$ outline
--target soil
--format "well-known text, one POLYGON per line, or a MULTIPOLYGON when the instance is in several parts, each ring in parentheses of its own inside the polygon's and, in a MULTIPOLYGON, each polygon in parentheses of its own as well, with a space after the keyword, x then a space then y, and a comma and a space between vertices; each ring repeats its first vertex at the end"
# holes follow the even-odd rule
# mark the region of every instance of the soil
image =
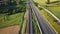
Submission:
POLYGON ((7 27, 5 28, 1 28, 0 30, 0 34, 18 34, 20 29, 20 26, 16 25, 14 26, 7 27))

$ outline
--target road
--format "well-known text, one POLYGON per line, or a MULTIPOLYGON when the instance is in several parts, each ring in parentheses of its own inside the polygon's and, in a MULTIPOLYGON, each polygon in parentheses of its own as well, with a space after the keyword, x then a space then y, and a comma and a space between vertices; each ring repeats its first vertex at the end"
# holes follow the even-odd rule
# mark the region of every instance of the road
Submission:
POLYGON ((38 10, 38 8, 37 10, 33 2, 32 1, 32 0, 29 1, 31 7, 33 10, 38 21, 38 23, 41 29, 42 33, 43 34, 56 34, 56 33, 53 29, 49 24, 47 20, 42 16, 43 15, 39 13, 38 10))
POLYGON ((29 0, 28 1, 28 5, 27 3, 28 11, 28 19, 27 23, 26 34, 34 34, 34 25, 32 19, 32 12, 29 0))

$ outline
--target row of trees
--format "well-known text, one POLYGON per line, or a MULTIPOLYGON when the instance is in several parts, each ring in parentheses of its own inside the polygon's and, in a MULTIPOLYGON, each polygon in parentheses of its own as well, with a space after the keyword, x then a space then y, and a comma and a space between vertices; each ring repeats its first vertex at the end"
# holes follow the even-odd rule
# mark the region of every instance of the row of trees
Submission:
POLYGON ((21 3, 21 0, 6 0, 1 2, 0 1, 0 6, 3 5, 1 6, 12 5, 17 5, 21 3))
POLYGON ((13 0, 13 1, 10 0, 9 3, 10 6, 12 5, 18 6, 19 5, 19 7, 14 7, 14 8, 13 7, 8 9, 2 9, 2 10, 0 10, 0 13, 8 13, 8 15, 15 14, 15 13, 24 12, 26 11, 26 0, 25 1, 22 1, 20 0, 18 1, 17 0, 15 1, 15 0, 13 0), (11 3, 12 1, 13 3, 11 3), (11 1, 11 2, 10 1, 11 1), (13 1, 14 1, 14 2, 13 1), (17 1, 17 2, 16 1, 17 1), (13 8, 13 9, 12 9, 13 8))

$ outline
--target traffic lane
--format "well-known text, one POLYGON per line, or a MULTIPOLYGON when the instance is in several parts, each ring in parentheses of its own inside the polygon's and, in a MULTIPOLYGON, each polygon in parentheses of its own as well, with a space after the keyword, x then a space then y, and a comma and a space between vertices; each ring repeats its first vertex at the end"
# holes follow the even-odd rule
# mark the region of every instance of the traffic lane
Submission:
POLYGON ((32 33, 35 34, 35 27, 34 29, 35 25, 34 27, 34 21, 32 21, 32 33))
MULTIPOLYGON (((29 13, 29 17, 30 29, 30 34, 32 34, 32 14, 31 10, 32 12, 31 7, 29 13)), ((30 6, 29 5, 29 7, 30 7, 30 6)))
POLYGON ((29 25, 30 30, 30 34, 34 34, 34 25, 32 19, 32 10, 30 4, 29 5, 30 9, 29 14, 29 21, 30 27, 29 25))
POLYGON ((27 27, 28 25, 27 30, 27 34, 34 34, 34 25, 32 19, 32 10, 30 6, 30 4, 28 4, 28 22, 27 27))
POLYGON ((41 28, 42 29, 44 34, 56 34, 54 30, 52 29, 48 23, 44 18, 38 11, 34 5, 33 3, 32 5, 32 9, 33 9, 35 13, 37 18, 38 18, 39 24, 41 28))
POLYGON ((32 24, 31 26, 32 22, 32 15, 31 11, 32 11, 29 3, 28 6, 28 19, 27 30, 27 34, 32 34, 32 24))

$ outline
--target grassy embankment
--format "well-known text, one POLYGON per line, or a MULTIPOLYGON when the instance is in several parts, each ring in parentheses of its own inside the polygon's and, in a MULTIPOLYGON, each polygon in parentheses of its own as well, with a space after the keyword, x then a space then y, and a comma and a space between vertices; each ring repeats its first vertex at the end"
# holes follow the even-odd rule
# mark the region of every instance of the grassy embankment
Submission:
POLYGON ((27 10, 24 16, 24 22, 22 30, 22 34, 25 34, 26 32, 27 20, 28 16, 28 12, 27 10))
MULTIPOLYGON (((24 17, 24 23, 22 29, 22 34, 25 34, 26 32, 27 20, 28 16, 27 5, 26 6, 26 11, 24 17)), ((28 1, 26 0, 26 4, 28 1)))
POLYGON ((0 28, 3 28, 8 26, 17 25, 21 25, 23 14, 24 13, 16 13, 18 14, 8 15, 4 14, 0 14, 0 28))

